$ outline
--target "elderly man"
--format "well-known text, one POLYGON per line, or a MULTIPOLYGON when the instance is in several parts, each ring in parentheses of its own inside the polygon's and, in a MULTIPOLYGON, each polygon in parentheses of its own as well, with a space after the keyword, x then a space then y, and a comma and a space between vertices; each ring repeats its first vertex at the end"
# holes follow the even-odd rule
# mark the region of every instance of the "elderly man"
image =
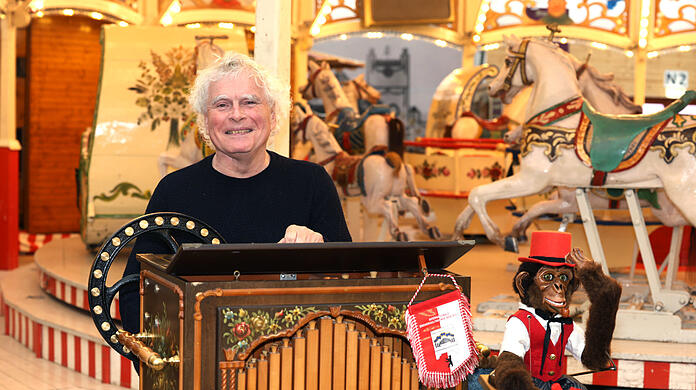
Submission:
MULTIPOLYGON (((351 241, 337 193, 332 180, 321 166, 307 162, 288 159, 266 149, 269 136, 278 131, 280 111, 283 107, 289 107, 289 89, 246 56, 229 52, 215 64, 199 73, 190 95, 190 103, 197 115, 199 130, 205 140, 216 152, 193 165, 168 174, 159 182, 148 204, 146 212, 180 212, 200 219, 218 231, 228 243, 289 243, 339 241, 351 241)), ((134 333, 139 331, 139 297, 135 291, 121 291, 120 307, 124 328, 134 333)), ((135 253, 168 253, 167 247, 156 238, 145 236, 138 238, 123 276, 139 272, 140 267, 135 257, 135 253)))

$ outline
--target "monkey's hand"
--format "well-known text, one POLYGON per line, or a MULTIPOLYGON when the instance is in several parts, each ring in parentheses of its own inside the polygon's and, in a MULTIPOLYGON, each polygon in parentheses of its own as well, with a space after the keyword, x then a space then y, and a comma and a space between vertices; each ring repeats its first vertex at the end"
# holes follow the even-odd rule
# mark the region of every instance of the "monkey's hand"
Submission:
POLYGON ((523 359, 511 352, 503 351, 498 357, 494 375, 489 376, 489 382, 498 390, 539 390, 534 384, 530 372, 525 368, 523 359))
POLYGON ((573 248, 567 257, 569 262, 576 265, 575 270, 576 277, 579 279, 589 297, 591 303, 602 301, 602 304, 611 304, 615 299, 617 305, 621 292, 621 287, 614 279, 609 276, 604 274, 600 264, 586 257, 580 248, 573 248))

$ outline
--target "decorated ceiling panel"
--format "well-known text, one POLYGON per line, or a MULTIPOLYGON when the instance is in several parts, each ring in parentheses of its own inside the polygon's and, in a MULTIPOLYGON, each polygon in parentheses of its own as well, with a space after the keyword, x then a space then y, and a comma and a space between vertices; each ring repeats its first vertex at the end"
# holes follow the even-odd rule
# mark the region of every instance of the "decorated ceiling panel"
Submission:
MULTIPOLYGON (((326 19, 326 23, 359 19, 359 12, 355 0, 332 0, 327 3, 330 10, 327 14, 325 9, 324 13, 326 19)), ((322 9, 323 1, 317 1, 316 8, 316 12, 318 15, 322 13, 322 9)))
POLYGON ((484 6, 488 8, 483 25, 483 32, 509 27, 524 25, 544 25, 554 23, 561 25, 575 25, 607 31, 623 35, 627 33, 628 19, 628 0, 491 0, 489 4, 484 6))
POLYGON ((671 34, 688 32, 692 32, 696 31, 696 2, 693 0, 658 0, 656 7, 655 26, 654 37, 663 37, 671 34))

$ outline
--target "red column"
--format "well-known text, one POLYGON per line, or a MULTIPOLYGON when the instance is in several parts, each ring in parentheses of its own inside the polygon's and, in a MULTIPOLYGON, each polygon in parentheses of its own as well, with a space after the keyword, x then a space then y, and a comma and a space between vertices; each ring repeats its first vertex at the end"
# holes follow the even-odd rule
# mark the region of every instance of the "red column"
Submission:
POLYGON ((18 251, 19 247, 18 230, 19 223, 18 218, 19 196, 19 151, 6 147, 0 146, 0 270, 10 270, 18 267, 18 251))

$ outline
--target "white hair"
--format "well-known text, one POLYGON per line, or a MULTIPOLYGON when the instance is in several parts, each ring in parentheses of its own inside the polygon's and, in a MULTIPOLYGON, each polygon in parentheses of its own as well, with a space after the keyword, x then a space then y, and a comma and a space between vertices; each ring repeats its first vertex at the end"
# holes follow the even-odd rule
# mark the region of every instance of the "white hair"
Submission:
POLYGON ((247 73, 264 92, 264 96, 270 107, 273 126, 271 130, 271 138, 277 133, 280 127, 281 110, 290 107, 290 99, 289 86, 264 69, 256 62, 246 55, 234 52, 228 52, 209 67, 199 72, 189 95, 189 102, 197 116, 197 122, 200 134, 210 148, 214 149, 208 132, 206 116, 208 110, 209 88, 211 83, 226 77, 236 77, 243 73, 247 73))

